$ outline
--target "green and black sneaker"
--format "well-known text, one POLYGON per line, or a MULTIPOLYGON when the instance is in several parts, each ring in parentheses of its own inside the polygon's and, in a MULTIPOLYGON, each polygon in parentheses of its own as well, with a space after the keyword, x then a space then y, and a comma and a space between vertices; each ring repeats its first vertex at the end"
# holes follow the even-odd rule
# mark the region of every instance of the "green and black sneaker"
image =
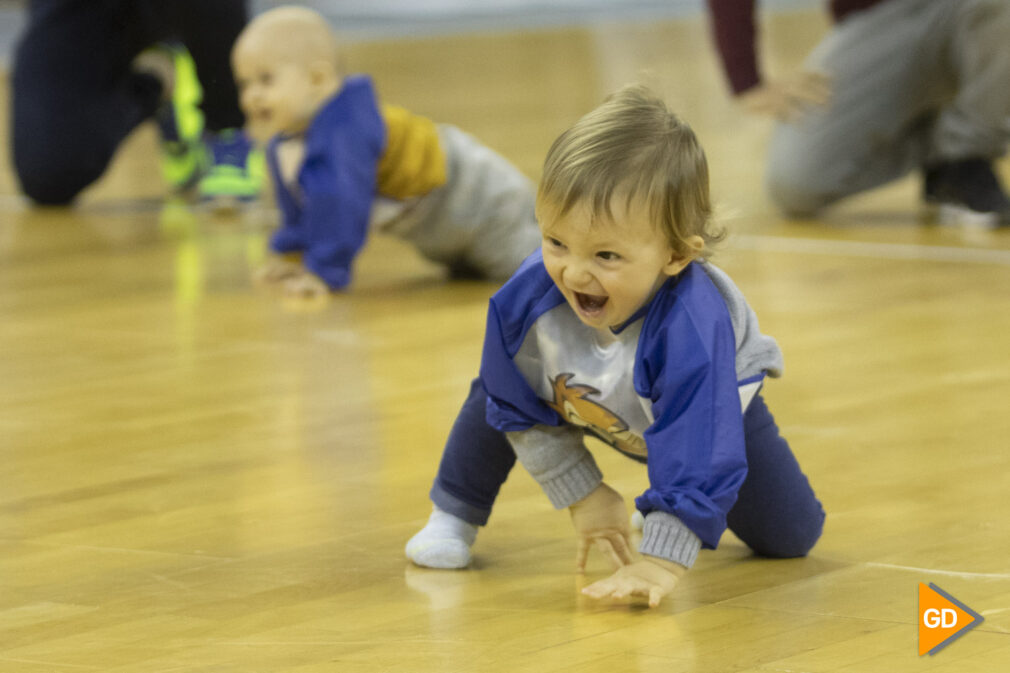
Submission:
POLYGON ((227 207, 257 199, 264 183, 266 170, 264 153, 254 145, 246 134, 241 129, 227 129, 216 132, 206 132, 203 137, 208 161, 207 170, 198 182, 198 193, 201 200, 211 202, 214 206, 227 207))
POLYGON ((190 54, 180 43, 162 43, 149 50, 165 59, 170 65, 171 96, 159 108, 156 114, 156 120, 161 137, 161 170, 163 177, 175 192, 183 192, 194 188, 206 172, 208 163, 207 151, 203 142, 204 118, 199 106, 202 99, 202 89, 196 74, 196 66, 190 54))

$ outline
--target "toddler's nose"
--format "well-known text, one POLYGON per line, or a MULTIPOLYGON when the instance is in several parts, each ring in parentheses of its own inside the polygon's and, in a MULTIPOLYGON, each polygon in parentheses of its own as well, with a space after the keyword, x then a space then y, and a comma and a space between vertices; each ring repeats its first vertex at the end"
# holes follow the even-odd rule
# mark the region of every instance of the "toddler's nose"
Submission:
POLYGON ((565 284, 571 289, 575 291, 584 291, 592 282, 593 278, 591 273, 583 265, 573 264, 566 267, 563 277, 565 284))

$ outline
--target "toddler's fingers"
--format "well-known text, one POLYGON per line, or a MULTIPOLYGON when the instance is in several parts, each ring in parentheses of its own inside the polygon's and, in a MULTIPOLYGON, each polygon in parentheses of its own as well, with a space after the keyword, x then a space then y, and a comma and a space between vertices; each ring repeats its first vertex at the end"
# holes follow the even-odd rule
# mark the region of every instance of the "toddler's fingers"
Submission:
POLYGON ((619 555, 610 540, 606 538, 597 538, 597 547, 603 555, 609 559, 615 568, 618 568, 624 565, 619 555))
POLYGON ((576 568, 578 573, 584 573, 590 546, 589 542, 586 538, 580 537, 578 540, 578 546, 576 558, 576 568))
POLYGON ((303 285, 300 277, 290 277, 283 280, 283 289, 285 294, 290 297, 298 297, 302 295, 303 291, 302 292, 303 285))
POLYGON ((273 276, 268 268, 258 268, 253 273, 253 281, 259 284, 269 284, 274 282, 273 276))
POLYGON ((651 591, 654 585, 638 577, 631 576, 622 579, 620 587, 620 598, 626 598, 633 595, 636 596, 651 597, 651 591))
POLYGON ((663 590, 658 586, 653 586, 649 591, 649 604, 650 608, 658 606, 664 594, 663 590))
POLYGON ((595 599, 599 599, 610 593, 611 590, 606 580, 602 580, 594 583, 582 589, 583 594, 595 599))
POLYGON ((315 298, 323 295, 326 290, 324 285, 312 275, 307 273, 301 273, 286 280, 284 285, 285 293, 289 296, 303 298, 315 298))
POLYGON ((281 281, 296 275, 301 271, 297 265, 286 262, 276 262, 269 262, 257 270, 257 276, 262 282, 275 283, 281 281))
POLYGON ((632 552, 629 543, 628 537, 620 533, 611 541, 620 560, 619 566, 630 565, 633 561, 632 552))
POLYGON ((612 597, 619 600, 623 600, 632 595, 635 594, 635 587, 630 582, 624 581, 617 584, 611 594, 612 597))

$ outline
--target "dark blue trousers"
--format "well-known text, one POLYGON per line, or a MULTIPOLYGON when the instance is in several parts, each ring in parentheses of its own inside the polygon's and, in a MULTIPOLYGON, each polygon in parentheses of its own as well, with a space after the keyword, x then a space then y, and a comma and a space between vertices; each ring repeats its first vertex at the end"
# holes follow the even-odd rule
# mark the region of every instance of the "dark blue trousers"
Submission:
POLYGON ((160 82, 152 76, 131 71, 132 60, 145 48, 169 39, 181 41, 192 54, 204 93, 202 106, 207 130, 241 127, 244 121, 230 64, 230 48, 248 20, 245 0, 31 0, 28 26, 16 49, 12 79, 11 134, 14 166, 24 193, 37 203, 59 205, 69 203, 79 192, 102 175, 120 143, 142 121, 153 116, 162 94, 160 82))
MULTIPOLYGON (((739 492, 737 501, 728 515, 728 527, 758 555, 784 558, 805 556, 821 536, 825 513, 761 396, 757 394, 751 402, 744 416, 746 451, 748 474, 739 492)), ((475 525, 486 524, 496 497, 514 464, 516 457, 504 434, 490 427, 485 420, 486 395, 478 378, 474 382, 450 433, 430 496, 435 505, 475 525)))

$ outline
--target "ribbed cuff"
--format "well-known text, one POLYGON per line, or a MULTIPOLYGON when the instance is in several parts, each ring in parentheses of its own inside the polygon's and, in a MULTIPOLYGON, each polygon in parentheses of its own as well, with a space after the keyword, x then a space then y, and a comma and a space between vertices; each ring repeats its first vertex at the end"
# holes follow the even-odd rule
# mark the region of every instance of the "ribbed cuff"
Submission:
POLYGON ((645 517, 642 540, 639 546, 640 553, 662 558, 690 568, 695 561, 701 547, 701 540, 677 517, 666 512, 654 510, 645 517))
POLYGON ((539 482, 551 503, 557 509, 564 509, 583 499, 593 491, 602 481, 602 474, 590 453, 587 451, 581 459, 562 474, 539 482))

